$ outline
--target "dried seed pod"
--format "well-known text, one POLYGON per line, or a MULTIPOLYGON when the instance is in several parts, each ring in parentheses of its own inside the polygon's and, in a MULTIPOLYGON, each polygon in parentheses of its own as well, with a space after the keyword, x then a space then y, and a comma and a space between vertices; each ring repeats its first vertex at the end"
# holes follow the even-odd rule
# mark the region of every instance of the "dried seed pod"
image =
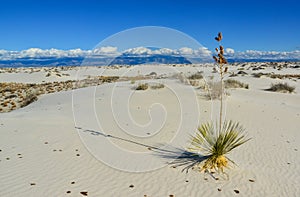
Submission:
MULTIPOLYGON (((228 69, 227 65, 224 70, 224 73, 227 73, 228 69)), ((226 61, 226 60, 225 59, 225 61, 226 61)))
POLYGON ((225 58, 221 57, 218 59, 220 60, 219 63, 222 64, 224 63, 224 59, 225 58))
POLYGON ((219 32, 218 35, 219 40, 222 40, 223 37, 221 32, 219 32))
POLYGON ((226 59, 224 58, 223 57, 222 62, 223 64, 227 64, 228 63, 226 59))
POLYGON ((223 56, 224 53, 224 50, 223 46, 220 46, 220 52, 223 56))
POLYGON ((215 40, 220 41, 221 39, 219 37, 215 37, 215 40))
POLYGON ((215 56, 213 56, 213 59, 217 62, 219 62, 218 58, 215 56))
POLYGON ((218 49, 218 48, 215 48, 216 52, 220 51, 218 49))

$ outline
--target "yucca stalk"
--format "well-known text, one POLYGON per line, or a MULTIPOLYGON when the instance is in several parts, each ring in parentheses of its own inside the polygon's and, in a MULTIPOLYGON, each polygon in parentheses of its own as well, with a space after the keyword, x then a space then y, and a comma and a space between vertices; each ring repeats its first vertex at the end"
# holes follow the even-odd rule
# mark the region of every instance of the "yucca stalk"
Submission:
MULTIPOLYGON (((227 122, 222 120, 223 100, 223 82, 224 76, 227 72, 228 68, 223 66, 228 63, 224 56, 224 50, 223 46, 219 43, 219 48, 216 48, 217 56, 213 56, 218 66, 220 76, 221 84, 220 109, 219 120, 214 126, 212 122, 205 123, 201 125, 195 135, 191 139, 191 147, 188 149, 193 152, 204 155, 205 159, 200 163, 202 165, 200 171, 208 171, 213 170, 224 173, 224 168, 228 166, 229 161, 235 163, 226 156, 232 150, 248 141, 245 136, 244 129, 239 123, 235 123, 232 121, 227 122)), ((222 40, 222 33, 219 33, 215 39, 219 42, 222 40)))

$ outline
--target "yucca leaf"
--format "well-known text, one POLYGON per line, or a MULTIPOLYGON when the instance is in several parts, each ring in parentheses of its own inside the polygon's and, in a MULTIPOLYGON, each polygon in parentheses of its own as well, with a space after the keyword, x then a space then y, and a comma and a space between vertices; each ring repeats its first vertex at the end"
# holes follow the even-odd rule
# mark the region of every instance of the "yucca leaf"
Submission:
POLYGON ((220 131, 216 129, 219 128, 217 122, 215 127, 212 126, 214 125, 210 122, 202 124, 198 129, 195 135, 191 137, 191 146, 190 150, 206 155, 207 159, 204 162, 203 168, 208 169, 219 169, 223 172, 223 167, 227 167, 227 161, 234 162, 229 159, 224 155, 228 153, 237 147, 251 139, 246 139, 244 132, 244 128, 237 122, 229 121, 227 122, 225 121, 220 131))

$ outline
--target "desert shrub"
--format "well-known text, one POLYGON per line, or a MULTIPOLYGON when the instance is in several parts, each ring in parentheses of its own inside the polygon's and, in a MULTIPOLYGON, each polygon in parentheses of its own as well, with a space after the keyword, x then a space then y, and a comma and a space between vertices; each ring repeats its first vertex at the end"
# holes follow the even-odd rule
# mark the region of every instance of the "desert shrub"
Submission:
POLYGON ((26 95, 23 101, 20 106, 20 107, 24 107, 37 100, 38 98, 37 99, 37 95, 34 91, 30 90, 27 90, 26 93, 26 95))
POLYGON ((189 84, 189 81, 187 77, 182 73, 177 73, 173 75, 169 78, 171 78, 178 79, 181 83, 185 84, 189 84))
POLYGON ((198 73, 193 74, 188 77, 188 79, 192 80, 203 79, 203 76, 201 72, 196 72, 198 73))
POLYGON ((200 81, 198 80, 189 80, 189 84, 192 86, 200 86, 200 81))
POLYGON ((267 89, 267 91, 280 92, 286 93, 290 93, 294 92, 295 88, 296 87, 291 86, 286 83, 278 83, 276 84, 271 84, 271 87, 267 89))
POLYGON ((160 89, 165 87, 165 85, 161 83, 159 84, 153 85, 152 84, 151 89, 160 89))
POLYGON ((262 76, 266 74, 259 72, 261 73, 253 73, 252 76, 256 78, 260 78, 262 76))
POLYGON ((225 88, 242 88, 249 89, 249 85, 236 80, 230 79, 224 81, 225 88))
POLYGON ((233 73, 228 76, 231 77, 235 77, 239 75, 237 74, 233 72, 233 73))
POLYGON ((109 83, 117 81, 119 78, 119 76, 100 76, 99 79, 102 80, 103 83, 109 83))
POLYGON ((16 94, 12 94, 7 96, 6 95, 5 99, 11 99, 17 97, 17 95, 16 94))
POLYGON ((237 74, 244 76, 244 75, 248 75, 248 73, 244 71, 239 71, 237 74))
POLYGON ((144 90, 148 89, 149 85, 146 83, 142 83, 138 85, 135 89, 136 90, 144 90))
POLYGON ((230 94, 227 92, 225 92, 221 85, 221 82, 208 82, 207 87, 209 91, 207 92, 205 96, 207 99, 211 99, 213 100, 217 99, 221 99, 221 95, 223 94, 228 95, 230 94), (223 89, 223 91, 221 90, 223 89))

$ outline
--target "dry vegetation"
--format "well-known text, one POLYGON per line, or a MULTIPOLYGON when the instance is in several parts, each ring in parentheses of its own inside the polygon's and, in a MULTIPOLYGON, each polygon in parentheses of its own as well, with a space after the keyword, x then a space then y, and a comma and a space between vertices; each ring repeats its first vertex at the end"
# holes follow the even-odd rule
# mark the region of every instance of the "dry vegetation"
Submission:
POLYGON ((222 87, 221 82, 208 82, 207 85, 207 93, 205 94, 205 98, 210 100, 210 99, 214 100, 219 99, 221 99, 222 94, 224 96, 228 96, 229 94, 229 93, 225 91, 222 87))
POLYGON ((11 83, 0 83, 0 108, 1 108, 0 112, 8 112, 20 108, 24 107, 37 100, 39 95, 57 92, 75 89, 85 87, 99 85, 103 83, 110 83, 115 81, 119 79, 119 77, 113 76, 98 76, 92 78, 80 80, 80 81, 71 80, 60 82, 51 82, 39 84, 11 83))
POLYGON ((230 79, 224 81, 225 88, 242 88, 249 89, 249 85, 236 80, 230 79))
POLYGON ((252 76, 256 78, 259 78, 263 76, 268 77, 275 79, 275 78, 279 79, 283 79, 287 78, 290 79, 294 78, 296 79, 300 79, 300 74, 279 74, 269 73, 265 73, 259 72, 261 73, 253 73, 252 76))
POLYGON ((165 87, 165 85, 161 83, 155 85, 151 85, 151 89, 161 89, 165 87))
POLYGON ((295 88, 296 87, 291 86, 286 83, 279 83, 275 84, 271 84, 271 87, 265 90, 275 92, 287 93, 291 93, 294 92, 295 88))
POLYGON ((138 85, 135 89, 136 90, 147 90, 149 87, 150 86, 146 83, 142 83, 138 85))
POLYGON ((201 72, 200 72, 193 74, 188 77, 189 80, 196 80, 203 79, 203 76, 201 72))

